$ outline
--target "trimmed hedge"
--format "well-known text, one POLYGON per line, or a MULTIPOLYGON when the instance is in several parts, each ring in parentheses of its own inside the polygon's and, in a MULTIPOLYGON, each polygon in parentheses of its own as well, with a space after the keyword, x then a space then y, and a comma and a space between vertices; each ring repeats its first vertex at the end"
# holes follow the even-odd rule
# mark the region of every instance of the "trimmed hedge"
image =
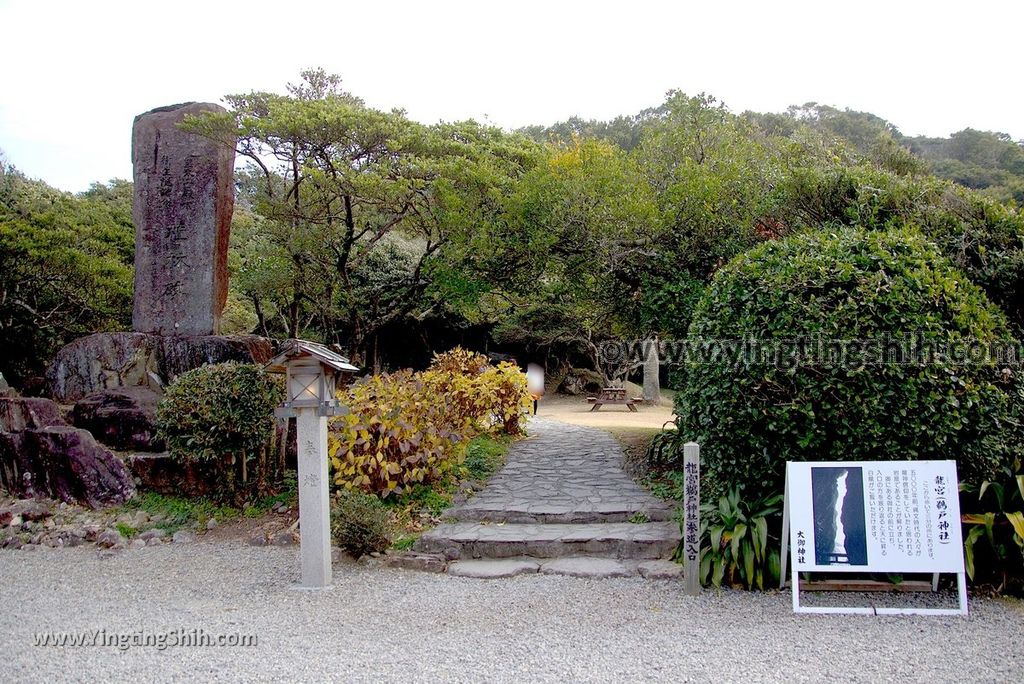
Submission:
MULTIPOLYGON (((826 460, 957 459, 961 478, 976 481, 994 474, 1010 460, 1018 429, 1009 390, 1011 373, 990 362, 962 366, 941 358, 932 363, 879 364, 827 363, 819 359, 780 364, 755 357, 686 366, 683 387, 675 399, 679 436, 699 442, 712 501, 735 484, 743 488, 746 499, 781 492, 786 460, 826 460)), ((832 232, 807 232, 760 246, 738 257, 718 272, 698 306, 689 332, 691 340, 878 340, 887 335, 916 335, 926 343, 1013 341, 1003 313, 918 232, 910 229, 882 231, 842 228, 832 232)))

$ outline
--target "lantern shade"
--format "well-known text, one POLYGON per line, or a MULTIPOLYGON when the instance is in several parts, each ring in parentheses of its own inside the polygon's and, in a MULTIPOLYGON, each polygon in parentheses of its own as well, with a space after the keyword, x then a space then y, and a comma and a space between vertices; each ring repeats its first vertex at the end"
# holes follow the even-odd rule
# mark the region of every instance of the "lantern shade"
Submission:
POLYGON ((292 362, 306 358, 310 358, 341 373, 351 374, 358 372, 359 368, 351 364, 348 359, 340 355, 323 345, 296 339, 290 339, 282 343, 279 353, 264 366, 267 371, 273 373, 285 373, 288 367, 292 362))
POLYGON ((298 408, 317 408, 322 415, 336 415, 345 411, 335 400, 337 377, 339 373, 352 374, 359 370, 347 360, 323 345, 293 339, 284 343, 280 352, 265 366, 268 372, 286 373, 288 399, 276 413, 283 418, 293 416, 298 408))

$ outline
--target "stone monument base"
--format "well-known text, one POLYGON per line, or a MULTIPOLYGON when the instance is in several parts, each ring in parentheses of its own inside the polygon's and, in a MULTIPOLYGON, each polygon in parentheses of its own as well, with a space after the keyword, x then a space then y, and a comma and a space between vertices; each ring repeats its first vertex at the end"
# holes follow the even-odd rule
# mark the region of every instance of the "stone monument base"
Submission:
POLYGON ((273 340, 255 335, 171 337, 142 333, 116 332, 94 334, 76 340, 59 351, 46 371, 47 392, 51 398, 60 403, 73 403, 98 391, 122 387, 147 387, 158 393, 178 376, 185 372, 206 364, 232 361, 262 364, 272 359, 275 346, 273 340))

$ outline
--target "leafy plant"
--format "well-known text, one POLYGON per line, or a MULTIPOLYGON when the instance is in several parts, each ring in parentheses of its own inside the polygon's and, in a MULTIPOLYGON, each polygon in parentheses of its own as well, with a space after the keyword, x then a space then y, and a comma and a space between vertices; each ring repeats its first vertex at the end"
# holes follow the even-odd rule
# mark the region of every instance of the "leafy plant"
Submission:
POLYGON ((182 374, 167 389, 157 408, 156 421, 158 432, 166 441, 172 457, 213 462, 223 478, 225 493, 237 493, 239 481, 243 487, 250 482, 250 465, 255 464, 257 480, 266 476, 267 460, 267 445, 274 432, 273 408, 284 398, 280 382, 268 375, 258 366, 250 364, 224 363, 203 366, 182 374))
POLYGON ((336 545, 357 557, 374 552, 382 552, 390 546, 390 518, 388 510, 377 497, 362 492, 343 489, 335 494, 331 515, 331 526, 332 536, 336 545))
MULTIPOLYGON (((514 364, 487 365, 485 357, 458 348, 435 357, 435 365, 423 373, 402 372, 371 377, 348 388, 342 399, 352 413, 332 420, 329 438, 329 452, 335 483, 346 488, 356 488, 385 497, 402 493, 417 484, 429 484, 457 471, 465 459, 468 440, 480 434, 492 436, 521 434, 529 400, 525 377, 514 364)), ((485 468, 486 455, 478 454, 471 463, 473 468, 485 468)))
POLYGON ((970 511, 962 513, 961 519, 966 529, 964 541, 967 574, 973 582, 976 576, 993 574, 1001 578, 997 591, 1001 591, 1007 586, 1011 575, 1024 580, 1024 475, 1019 458, 1012 469, 1008 468, 1004 473, 1005 479, 984 481, 978 486, 966 482, 960 485, 962 507, 970 511), (987 546, 980 554, 977 545, 981 539, 987 540, 987 546))
POLYGON ((186 498, 174 496, 168 496, 153 492, 145 492, 138 495, 122 506, 120 510, 125 512, 141 510, 147 512, 151 518, 159 519, 151 526, 172 533, 182 527, 203 527, 209 519, 215 519, 221 522, 238 516, 240 512, 237 508, 221 505, 209 499, 203 498, 186 498))
POLYGON ((405 551, 411 549, 417 540, 419 535, 403 535, 393 541, 391 548, 396 551, 405 551))
POLYGON ((452 428, 448 405, 444 397, 413 373, 403 372, 370 377, 348 388, 341 401, 352 411, 331 421, 328 442, 328 451, 335 484, 348 489, 358 489, 383 496, 402 493, 414 484, 436 481, 460 465, 465 454, 465 439, 462 433, 452 428))
MULTIPOLYGON (((719 499, 718 505, 702 504, 700 530, 701 543, 700 562, 700 574, 702 585, 712 584, 716 587, 741 585, 751 590, 754 586, 763 590, 766 582, 777 581, 780 573, 780 552, 778 547, 770 544, 769 521, 777 518, 781 511, 782 495, 776 495, 756 500, 749 503, 741 499, 739 489, 735 487, 719 499)), ((677 557, 683 552, 680 545, 677 557)), ((681 529, 685 534, 685 527, 681 523, 681 529)))
POLYGON ((676 471, 670 471, 658 476, 651 476, 645 479, 644 483, 651 493, 659 498, 669 500, 682 501, 684 490, 685 474, 680 470, 676 471))
POLYGON ((137 528, 131 525, 124 523, 116 523, 115 528, 121 535, 127 539, 132 539, 140 532, 137 528))
MULTIPOLYGON (((652 437, 646 452, 646 460, 649 468, 655 472, 669 471, 681 467, 682 461, 684 440, 678 435, 674 429, 668 429, 664 429, 652 437)), ((671 425, 671 421, 665 425, 671 425)))

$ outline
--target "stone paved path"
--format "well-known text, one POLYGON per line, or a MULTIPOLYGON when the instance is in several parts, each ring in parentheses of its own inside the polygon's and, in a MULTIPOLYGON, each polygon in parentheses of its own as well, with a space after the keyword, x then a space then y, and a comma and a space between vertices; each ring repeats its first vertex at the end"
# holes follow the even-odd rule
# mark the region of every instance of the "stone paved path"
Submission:
POLYGON ((514 523, 543 522, 547 523, 624 522, 637 513, 644 513, 651 521, 671 520, 672 508, 640 488, 622 469, 623 453, 617 441, 608 433, 598 429, 533 418, 529 427, 530 437, 510 448, 506 466, 490 480, 486 488, 460 507, 447 512, 447 516, 456 521, 500 521, 514 523))
POLYGON ((532 572, 609 577, 639 574, 647 576, 678 576, 678 566, 667 561, 679 541, 679 529, 673 518, 674 507, 642 490, 622 469, 623 453, 616 439, 602 430, 535 418, 529 424, 530 437, 511 446, 506 465, 475 498, 444 513, 446 522, 419 538, 415 551, 446 556, 450 574, 478 577, 496 577, 532 572))

